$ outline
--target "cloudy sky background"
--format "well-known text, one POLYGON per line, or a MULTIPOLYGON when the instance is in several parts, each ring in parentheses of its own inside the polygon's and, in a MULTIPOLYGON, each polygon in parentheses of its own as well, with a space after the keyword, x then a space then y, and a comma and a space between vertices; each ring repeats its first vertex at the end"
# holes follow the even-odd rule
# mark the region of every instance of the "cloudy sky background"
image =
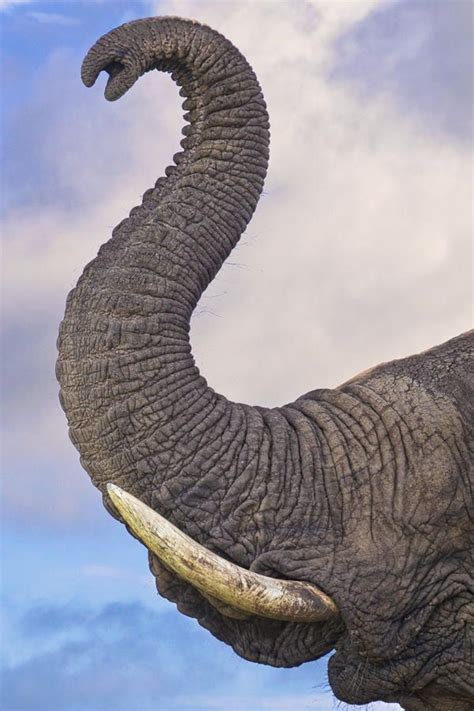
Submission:
POLYGON ((272 134, 270 172, 258 210, 241 242, 203 298, 192 321, 192 337, 196 361, 212 386, 233 399, 268 405, 280 404, 316 387, 332 387, 369 366, 433 346, 471 327, 472 141, 472 4, 467 0, 393 0, 291 2, 182 0, 142 1, 113 0, 37 2, 0 0, 3 74, 2 117, 3 170, 2 175, 3 298, 2 567, 3 680, 0 706, 7 711, 163 711, 335 709, 327 681, 325 660, 293 670, 276 670, 246 663, 155 594, 143 549, 104 511, 69 442, 54 375, 55 340, 67 293, 103 241, 163 170, 179 147, 181 120, 179 94, 167 75, 148 74, 116 105, 103 100, 103 78, 89 91, 78 78, 83 54, 100 35, 125 21, 153 14, 181 15, 204 21, 228 36, 245 54, 259 76, 269 108, 272 134))

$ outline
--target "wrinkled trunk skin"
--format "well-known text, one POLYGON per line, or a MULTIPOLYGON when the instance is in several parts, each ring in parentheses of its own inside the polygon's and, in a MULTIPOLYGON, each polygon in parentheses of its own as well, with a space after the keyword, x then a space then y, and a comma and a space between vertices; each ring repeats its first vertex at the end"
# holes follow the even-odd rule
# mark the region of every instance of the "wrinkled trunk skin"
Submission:
POLYGON ((173 513, 182 505, 185 520, 192 520, 193 509, 203 499, 210 503, 209 519, 217 512, 214 491, 217 485, 221 501, 232 482, 228 467, 234 449, 241 448, 246 429, 259 433, 262 419, 255 409, 233 405, 210 389, 194 365, 189 342, 190 317, 200 297, 245 228, 257 204, 267 169, 269 136, 267 112, 257 80, 245 60, 230 43, 213 31, 184 21, 160 20, 149 22, 138 21, 114 30, 99 41, 83 63, 83 80, 90 85, 104 66, 112 75, 105 96, 115 99, 145 71, 155 68, 170 72, 187 98, 184 104, 190 126, 184 130, 183 151, 174 156, 175 163, 144 196, 143 201, 113 232, 112 239, 101 248, 96 259, 89 264, 69 297, 59 340, 58 378, 61 384, 61 399, 69 420, 71 439, 81 453, 81 462, 101 490, 108 481, 128 486, 130 492, 151 505, 159 503, 173 513), (214 472, 207 492, 202 481, 207 471, 214 472), (222 477, 213 476, 221 460, 222 477), (189 501, 180 503, 184 492, 189 501))
POLYGON ((105 97, 117 100, 141 74, 154 68, 169 72, 182 88, 189 124, 175 163, 115 230, 69 295, 60 334, 57 373, 72 440, 91 479, 102 492, 110 481, 144 501, 208 548, 255 572, 315 583, 336 601, 342 620, 307 624, 260 619, 238 620, 225 617, 195 590, 174 577, 152 555, 149 562, 160 592, 247 659, 280 666, 292 666, 318 657, 335 647, 328 672, 336 696, 350 703, 401 699, 405 708, 463 711, 474 701, 472 639, 473 602, 472 547, 472 494, 474 398, 473 333, 465 334, 423 354, 373 368, 334 390, 314 390, 285 407, 269 409, 232 403, 210 389, 193 362, 189 340, 190 318, 199 298, 239 239, 256 206, 267 168, 269 135, 267 110, 255 75, 241 54, 219 34, 199 24, 174 18, 153 18, 123 25, 98 41, 84 60, 83 80, 89 87, 103 68, 110 74, 105 97))
MULTIPOLYGON (((186 98, 183 151, 174 156, 175 165, 144 196, 142 204, 114 229, 112 239, 100 248, 98 256, 85 269, 75 289, 69 295, 58 343, 57 376, 61 386, 60 399, 68 418, 71 439, 81 454, 81 463, 104 496, 104 504, 116 516, 104 492, 107 481, 115 483, 154 508, 200 542, 241 565, 258 568, 258 559, 269 547, 279 524, 278 515, 282 497, 298 514, 300 477, 298 434, 280 412, 231 402, 211 389, 194 364, 189 341, 190 317, 201 295, 239 239, 255 209, 263 184, 268 163, 269 125, 265 102, 253 70, 234 46, 211 28, 175 18, 155 18, 126 24, 100 39, 85 58, 81 76, 91 86, 102 68, 110 74, 105 96, 111 100, 119 98, 141 74, 154 68, 170 72, 186 98)), ((300 635, 309 636, 305 626, 295 625, 287 646, 267 643, 285 628, 285 624, 261 620, 267 642, 250 650, 240 627, 235 629, 235 645, 244 655, 271 663, 296 663, 325 654, 333 645, 339 623, 313 626, 313 639, 306 645, 295 643, 300 635)), ((322 495, 312 512, 322 517, 322 495)))

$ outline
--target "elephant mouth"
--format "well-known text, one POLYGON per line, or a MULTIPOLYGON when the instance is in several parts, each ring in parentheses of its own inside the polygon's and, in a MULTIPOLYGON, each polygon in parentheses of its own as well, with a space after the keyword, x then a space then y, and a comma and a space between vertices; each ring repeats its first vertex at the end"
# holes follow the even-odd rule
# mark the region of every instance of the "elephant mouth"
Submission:
POLYGON ((336 653, 329 659, 329 676, 330 684, 337 697, 349 703, 366 704, 379 700, 389 703, 397 703, 406 711, 473 711, 473 697, 455 693, 448 682, 446 688, 435 682, 424 683, 422 679, 411 678, 409 671, 410 666, 406 659, 396 658, 388 660, 384 663, 375 663, 367 658, 362 658, 353 651, 347 643, 347 632, 336 645, 336 653), (340 651, 343 646, 344 652, 340 651))
POLYGON ((159 514, 138 499, 113 484, 107 484, 107 492, 114 506, 132 531, 166 568, 197 589, 223 615, 238 619, 245 619, 251 615, 289 622, 320 622, 336 618, 338 611, 334 601, 314 584, 302 581, 273 578, 250 571, 224 559, 194 541, 159 514))

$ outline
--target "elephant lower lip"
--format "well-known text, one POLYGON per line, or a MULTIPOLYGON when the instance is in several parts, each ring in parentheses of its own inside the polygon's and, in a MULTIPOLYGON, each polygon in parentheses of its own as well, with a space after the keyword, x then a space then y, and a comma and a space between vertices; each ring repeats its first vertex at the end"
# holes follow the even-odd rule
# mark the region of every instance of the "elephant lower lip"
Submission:
POLYGON ((404 695, 402 696, 395 696, 385 697, 384 701, 388 703, 397 703, 406 711, 434 711, 433 706, 427 704, 417 695, 404 695))
POLYGON ((442 691, 438 690, 437 690, 430 685, 413 694, 406 694, 395 696, 385 697, 383 701, 397 703, 406 711, 448 711, 472 711, 473 707, 473 703, 472 699, 462 698, 458 696, 445 695, 442 691))
POLYGON ((457 710, 457 707, 451 705, 447 706, 444 701, 441 701, 441 705, 435 705, 431 702, 424 701, 419 695, 405 695, 395 700, 405 711, 442 711, 449 708, 453 711, 457 710))

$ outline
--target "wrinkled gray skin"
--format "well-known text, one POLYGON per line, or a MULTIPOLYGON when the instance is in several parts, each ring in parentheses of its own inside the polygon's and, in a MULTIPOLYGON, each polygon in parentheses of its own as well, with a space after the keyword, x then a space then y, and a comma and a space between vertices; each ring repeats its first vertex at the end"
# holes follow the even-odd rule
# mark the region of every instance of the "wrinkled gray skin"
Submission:
POLYGON ((115 101, 145 72, 154 69, 170 72, 186 98, 183 151, 174 157, 175 163, 113 232, 68 297, 65 317, 60 330, 57 372, 72 439, 94 484, 103 492, 106 482, 114 482, 147 503, 205 546, 240 565, 267 575, 313 582, 334 598, 342 614, 331 623, 291 623, 258 618, 239 620, 224 617, 194 589, 178 580, 149 555, 159 591, 246 659, 287 668, 336 650, 329 663, 329 681, 337 698, 356 705, 378 699, 398 701, 406 710, 468 711, 474 705, 472 528, 473 412, 473 331, 422 354, 378 366, 334 390, 315 390, 280 408, 262 408, 230 402, 209 387, 194 364, 189 341, 189 320, 199 298, 241 236, 256 207, 267 169, 269 137, 267 111, 255 74, 241 54, 221 35, 196 23, 175 18, 153 18, 125 24, 100 39, 84 59, 82 79, 90 87, 104 68, 110 75, 105 97, 115 101))

